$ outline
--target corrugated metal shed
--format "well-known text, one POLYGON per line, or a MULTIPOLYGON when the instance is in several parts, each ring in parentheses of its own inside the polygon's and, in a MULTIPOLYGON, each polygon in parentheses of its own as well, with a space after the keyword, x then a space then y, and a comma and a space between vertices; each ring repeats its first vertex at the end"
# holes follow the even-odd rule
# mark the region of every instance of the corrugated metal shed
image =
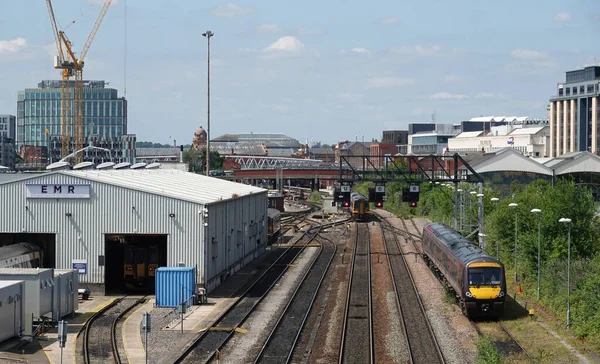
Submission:
POLYGON ((197 267, 198 277, 197 282, 206 286, 208 293, 229 275, 236 272, 266 247, 267 190, 192 173, 175 170, 117 170, 60 171, 35 175, 27 179, 0 183, 0 194, 4 202, 0 206, 0 233, 18 234, 51 234, 55 242, 55 268, 70 269, 74 260, 86 260, 88 271, 80 276, 80 282, 104 285, 105 269, 98 263, 105 255, 105 234, 155 234, 167 236, 167 266, 177 266, 180 262, 197 267), (80 198, 27 198, 27 184, 77 184, 89 186, 89 196, 80 198))
POLYGON ((478 173, 482 173, 500 171, 505 171, 528 172, 549 175, 553 175, 552 169, 540 164, 516 151, 511 148, 505 148, 495 153, 489 153, 482 155, 481 159, 476 159, 472 161, 469 161, 470 166, 478 173))
POLYGON ((192 306, 193 302, 192 297, 196 290, 195 271, 195 267, 162 267, 157 269, 156 274, 156 305, 159 307, 176 307, 182 302, 186 301, 188 306, 192 306))

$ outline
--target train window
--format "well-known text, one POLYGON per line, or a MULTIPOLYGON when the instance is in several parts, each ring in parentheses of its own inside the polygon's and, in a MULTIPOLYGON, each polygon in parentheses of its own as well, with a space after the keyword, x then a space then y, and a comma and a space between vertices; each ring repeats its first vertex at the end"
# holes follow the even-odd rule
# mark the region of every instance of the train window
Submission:
POLYGON ((132 248, 128 249, 127 248, 125 255, 125 264, 133 264, 135 259, 135 254, 134 249, 130 249, 132 248))
POLYGON ((149 260, 149 264, 157 264, 158 262, 158 251, 155 249, 151 249, 150 251, 149 260))
POLYGON ((473 286, 474 285, 478 286, 483 285, 497 285, 501 284, 501 278, 500 274, 501 272, 500 268, 490 267, 485 267, 481 268, 469 268, 469 285, 473 286))
POLYGON ((147 250, 142 248, 136 250, 135 263, 138 264, 145 264, 147 260, 147 250))

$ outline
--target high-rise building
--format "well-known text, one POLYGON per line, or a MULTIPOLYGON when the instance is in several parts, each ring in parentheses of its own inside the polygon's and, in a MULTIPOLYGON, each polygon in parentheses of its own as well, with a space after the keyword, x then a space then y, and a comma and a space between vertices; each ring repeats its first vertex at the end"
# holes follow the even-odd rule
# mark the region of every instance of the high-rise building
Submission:
POLYGON ((590 66, 582 69, 566 72, 566 81, 557 85, 557 95, 551 98, 548 108, 548 117, 550 124, 550 157, 556 157, 569 152, 588 151, 598 155, 599 130, 598 119, 599 112, 600 78, 600 66, 590 66))
POLYGON ((12 115, 0 114, 0 137, 4 136, 5 137, 10 139, 15 140, 15 129, 16 119, 14 115, 12 115))
POLYGON ((7 167, 13 169, 15 162, 15 116, 13 115, 0 114, 0 166, 7 167))
MULTIPOLYGON (((61 93, 61 81, 57 80, 41 81, 36 88, 19 91, 17 106, 16 149, 27 164, 42 165, 57 161, 66 156, 62 156, 61 93)), ((135 158, 135 136, 127 134, 127 102, 124 97, 119 97, 116 89, 106 88, 106 81, 91 81, 85 80, 83 84, 83 101, 82 105, 84 146, 96 146, 111 150, 98 158, 98 151, 88 151, 84 156, 84 160, 111 160, 115 162, 125 161, 133 163, 135 158)), ((70 110, 69 121, 73 120, 72 115, 74 107, 74 80, 68 84, 70 104, 70 110)), ((69 153, 74 152, 73 129, 71 125, 70 130, 69 153)))

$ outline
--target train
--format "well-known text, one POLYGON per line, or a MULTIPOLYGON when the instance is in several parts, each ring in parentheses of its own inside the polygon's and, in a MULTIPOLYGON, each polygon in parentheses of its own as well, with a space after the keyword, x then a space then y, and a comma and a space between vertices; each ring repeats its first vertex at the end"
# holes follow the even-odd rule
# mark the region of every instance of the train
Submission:
POLYGON ((268 243, 269 245, 274 244, 279 238, 281 230, 281 213, 278 209, 268 208, 267 217, 267 221, 268 229, 267 227, 268 243))
POLYGON ((124 249, 124 280, 127 287, 132 288, 146 288, 152 285, 154 279, 159 265, 159 252, 157 246, 127 245, 124 249))
POLYGON ((350 198, 350 204, 351 214, 352 218, 356 221, 368 221, 370 217, 370 209, 369 202, 367 198, 361 194, 356 192, 352 192, 350 198))
POLYGON ((0 268, 37 268, 42 266, 43 259, 43 252, 41 248, 35 244, 24 242, 14 244, 0 247, 0 268))
POLYGON ((426 262, 434 272, 455 294, 462 312, 468 317, 491 316, 499 317, 503 315, 506 291, 505 266, 497 259, 487 254, 479 247, 453 229, 441 223, 430 223, 424 227, 422 237, 423 256, 426 262))

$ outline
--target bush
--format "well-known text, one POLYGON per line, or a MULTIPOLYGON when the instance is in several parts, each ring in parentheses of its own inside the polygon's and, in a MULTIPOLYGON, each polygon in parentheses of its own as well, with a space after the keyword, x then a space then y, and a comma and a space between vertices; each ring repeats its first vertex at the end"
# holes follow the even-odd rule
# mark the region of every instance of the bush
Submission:
POLYGON ((497 348, 492 341, 487 338, 483 337, 479 341, 477 345, 478 351, 477 364, 503 364, 504 361, 497 348))
POLYGON ((322 200, 320 192, 316 191, 312 191, 309 197, 309 201, 317 202, 322 200))

